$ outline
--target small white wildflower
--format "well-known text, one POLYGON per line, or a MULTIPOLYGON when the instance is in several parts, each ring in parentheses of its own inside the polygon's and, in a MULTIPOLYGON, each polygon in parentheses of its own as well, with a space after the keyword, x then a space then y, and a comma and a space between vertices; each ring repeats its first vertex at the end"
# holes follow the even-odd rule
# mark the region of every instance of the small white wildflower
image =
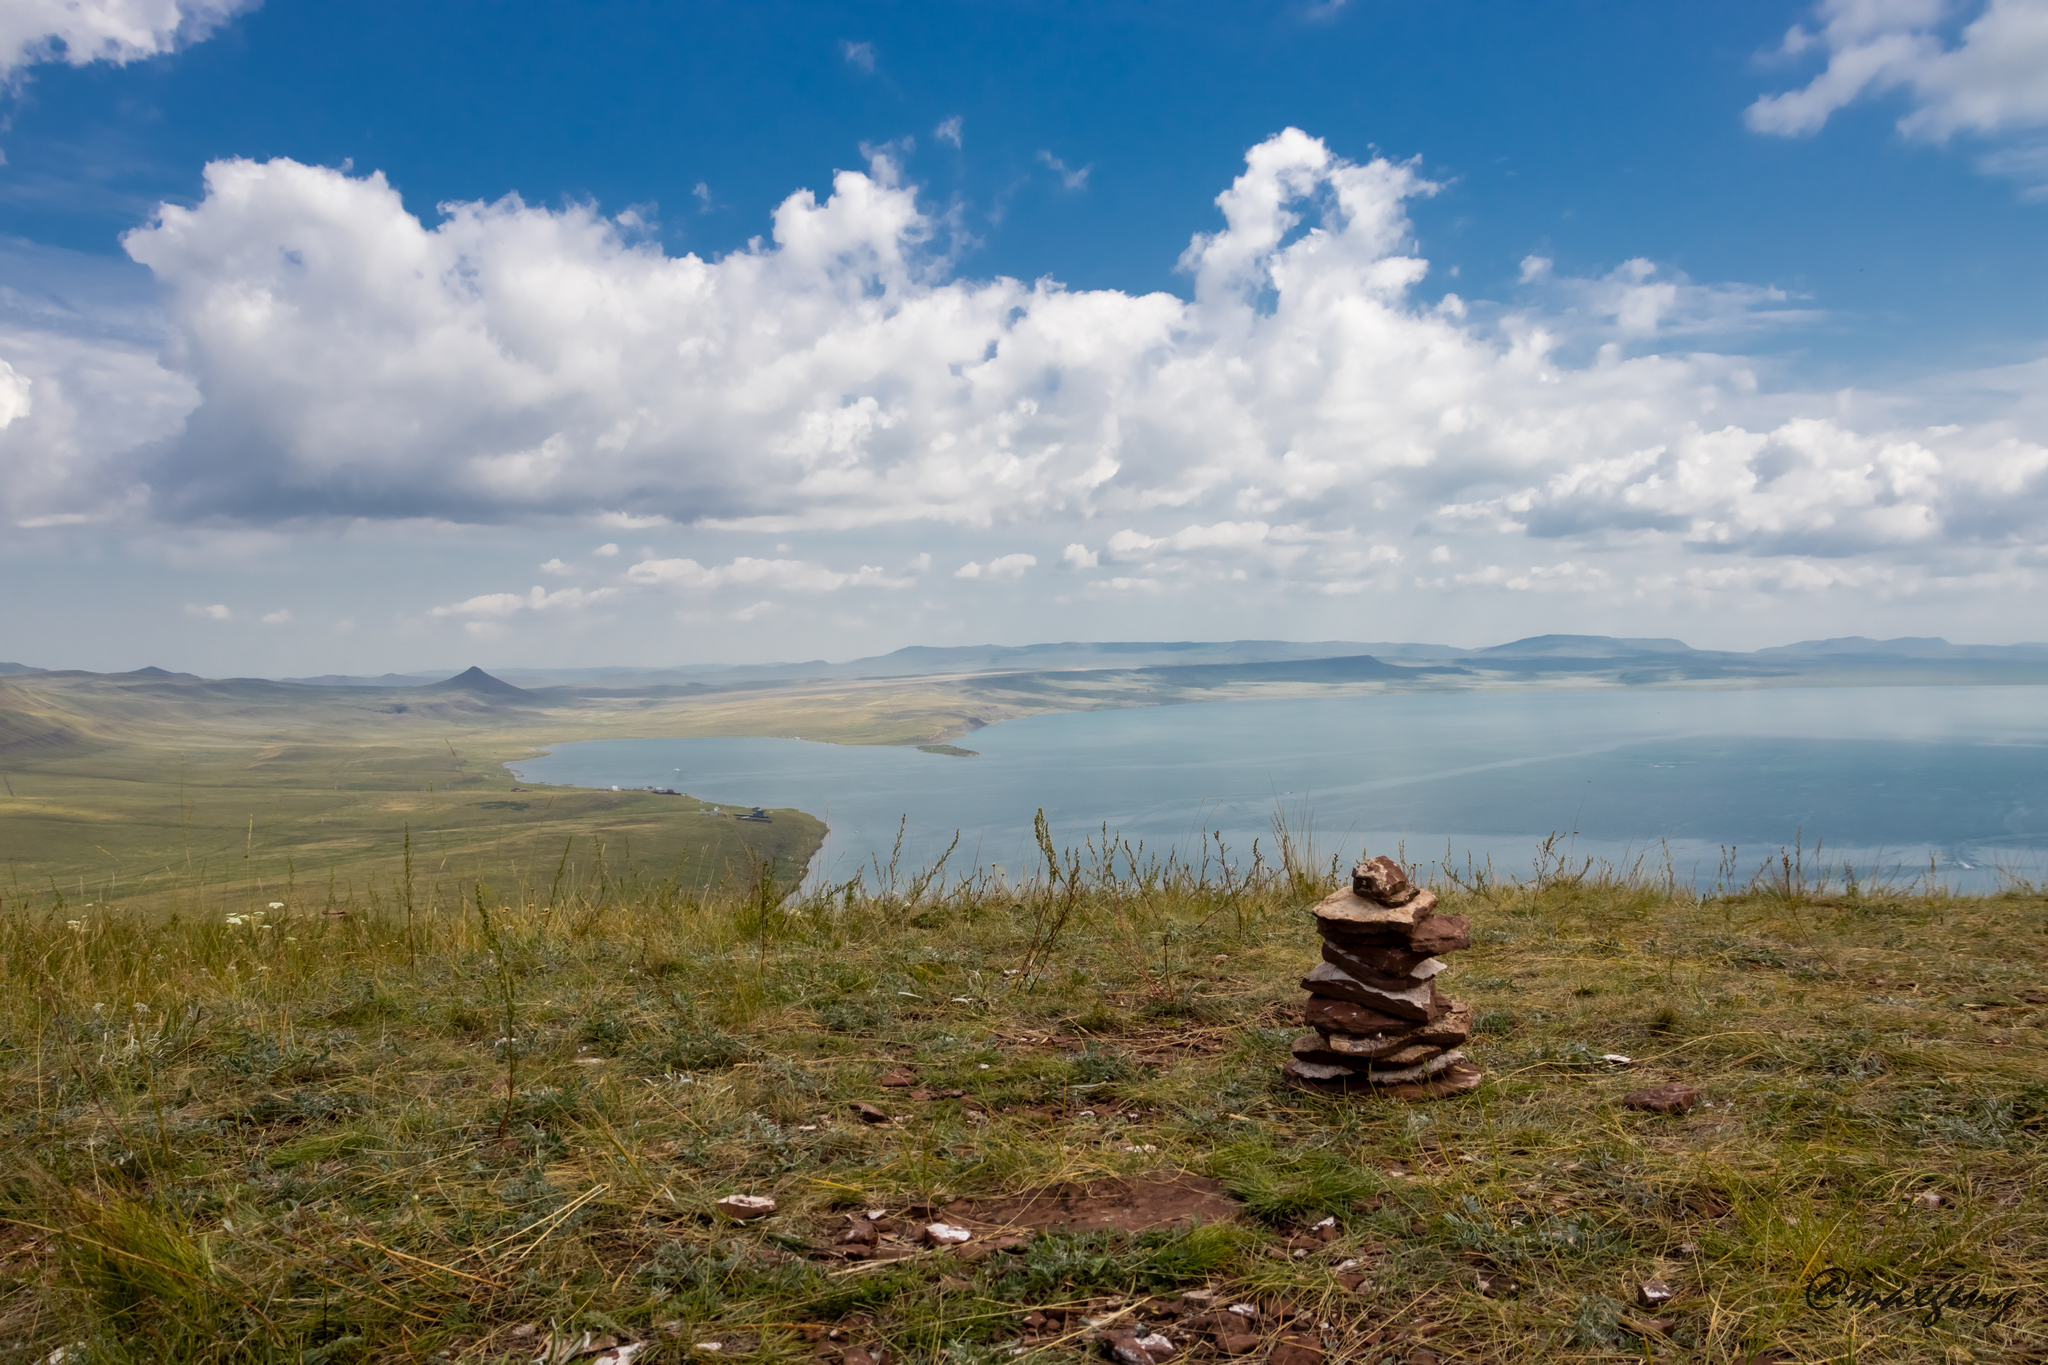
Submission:
POLYGON ((78 932, 82 932, 86 923, 82 920, 71 920, 67 922, 67 926, 71 931, 78 932))
POLYGON ((225 921, 228 925, 235 926, 242 926, 245 922, 245 916, 237 914, 226 915, 225 921))
POLYGON ((268 902, 268 908, 274 910, 284 908, 285 903, 281 902, 268 902))

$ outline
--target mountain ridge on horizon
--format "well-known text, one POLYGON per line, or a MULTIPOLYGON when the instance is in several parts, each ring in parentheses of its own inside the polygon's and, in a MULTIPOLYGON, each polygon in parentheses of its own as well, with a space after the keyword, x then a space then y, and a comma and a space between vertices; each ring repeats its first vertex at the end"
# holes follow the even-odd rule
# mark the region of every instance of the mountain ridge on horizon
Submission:
MULTIPOLYGON (((1700 650, 1676 638, 1550 633, 1474 648, 1414 642, 1242 640, 1222 641, 1062 641, 1026 645, 914 646, 836 663, 825 660, 732 665, 696 664, 662 667, 604 666, 576 669, 538 669, 501 665, 494 674, 474 665, 464 671, 425 670, 377 675, 328 674, 267 679, 277 683, 316 687, 469 688, 514 697, 548 686, 644 687, 682 680, 703 684, 918 676, 946 672, 966 673, 1295 662, 1364 656, 1406 662, 1503 659, 1670 660, 1780 662, 1803 660, 1983 661, 2048 659, 2048 641, 2003 645, 1954 644, 1942 637, 1830 637, 1744 651, 1700 650)), ((0 662, 0 678, 59 671, 11 662, 0 662)), ((130 673, 167 674, 165 670, 142 668, 130 673)))
MULTIPOLYGON (((699 664, 660 668, 605 666, 583 669, 530 669, 507 665, 497 671, 525 687, 581 684, 635 686, 686 676, 693 681, 797 681, 802 679, 914 676, 945 671, 988 672, 1055 667, 1130 668, 1181 664, 1272 663, 1366 655, 1392 661, 1432 662, 1461 659, 1528 658, 1611 660, 1635 657, 1775 661, 1805 658, 1950 659, 2048 658, 2048 641, 2004 645, 1956 645, 1938 637, 1902 637, 1888 641, 1856 636, 1802 641, 1750 651, 1700 650, 1678 639, 1552 633, 1472 648, 1418 642, 1292 641, 1287 640, 1046 642, 1029 645, 909 646, 887 653, 835 663, 825 660, 733 665, 699 664)), ((303 685, 420 685, 447 675, 426 671, 375 678, 337 675, 278 679, 303 685)))

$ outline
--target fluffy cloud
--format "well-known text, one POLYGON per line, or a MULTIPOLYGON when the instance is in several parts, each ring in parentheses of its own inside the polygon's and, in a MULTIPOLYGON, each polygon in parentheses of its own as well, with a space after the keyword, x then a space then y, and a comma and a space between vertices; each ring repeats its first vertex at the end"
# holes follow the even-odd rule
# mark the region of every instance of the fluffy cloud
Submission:
POLYGON ((90 523, 132 517, 147 510, 150 489, 133 480, 137 459, 174 438, 199 398, 190 380, 162 366, 148 342, 110 334, 95 320, 59 319, 49 329, 0 324, 0 450, 0 505, 14 523, 28 527, 90 523), (54 327, 83 321, 75 333, 54 327))
POLYGON ((966 562, 953 575, 956 579, 967 580, 987 579, 992 581, 1013 580, 1021 577, 1025 571, 1038 563, 1036 557, 1027 553, 1014 553, 993 559, 985 565, 975 561, 966 562))
MULTIPOLYGON (((1406 205, 1437 190, 1410 163, 1348 161, 1295 129, 1252 147, 1243 173, 1217 198, 1221 227, 1195 236, 1181 259, 1193 298, 952 277, 932 244, 939 228, 886 154, 778 207, 770 238, 722 258, 674 257, 588 206, 451 203, 430 227, 381 179, 282 161, 214 163, 196 206, 166 206, 126 244, 165 289, 168 339, 161 357, 0 335, 0 489, 16 522, 100 518, 216 526, 362 521, 555 522, 709 535, 878 534, 913 523, 1005 529, 1036 550, 971 562, 965 578, 1011 577, 1055 554, 1064 567, 1113 592, 1265 577, 1319 592, 1358 592, 1403 573, 1400 537, 1517 536, 1531 557, 1578 564, 1604 550, 1801 560, 1908 554, 1931 571, 2048 543, 2048 455, 2023 421, 1962 426, 1875 412, 1858 420, 1838 396, 1767 392, 1755 362, 1708 345, 1813 316, 1771 290, 1696 283, 1642 260, 1578 280, 1531 256, 1518 307, 1429 295, 1406 205)), ((605 569, 611 591, 801 595, 909 585, 910 575, 727 551, 605 569)), ((508 620, 557 600, 507 592, 439 610, 452 620, 508 620)))
POLYGON ((774 589, 786 592, 823 593, 850 587, 904 588, 913 585, 915 578, 891 575, 880 566, 862 566, 852 573, 837 572, 817 563, 793 560, 738 557, 728 564, 708 567, 690 558, 646 559, 626 570, 627 581, 638 586, 663 586, 679 590, 701 592, 737 586, 755 589, 774 589))
MULTIPOLYGON (((1824 0, 1818 33, 1796 26, 1784 41, 1783 52, 1791 57, 1816 49, 1826 52, 1827 66, 1804 87, 1758 98, 1746 112, 1752 129, 1790 137, 1818 132, 1834 112, 1867 95, 1904 90, 1910 106, 1897 125, 1908 138, 1941 143, 1960 133, 1990 136, 2027 132, 2048 126, 2048 0, 1988 0, 1950 46, 1939 31, 1953 10, 1944 0, 1824 0)), ((2048 177, 2029 177, 2048 152, 2039 143, 1993 152, 1987 168, 2048 184, 2048 177)))
POLYGON ((2048 449, 2010 439, 1971 442, 1950 436, 1944 456, 1906 435, 1869 436, 1846 430, 1831 419, 1797 419, 1768 432, 1690 427, 1665 444, 1620 456, 1574 462, 1538 485, 1485 501, 1447 506, 1437 516, 1441 523, 1471 522, 1549 538, 1601 531, 1659 531, 1701 548, 1766 554, 1848 555, 1875 549, 1913 549, 1951 538, 1991 544, 2036 540, 2042 532, 2040 509, 2048 494, 2048 449))
POLYGON ((567 588, 552 593, 536 585, 526 594, 504 592, 474 596, 462 602, 433 608, 429 613, 432 617, 477 620, 502 620, 527 612, 574 611, 618 595, 619 589, 612 587, 590 590, 567 588))
POLYGON ((123 65, 175 50, 188 43, 201 40, 238 12, 255 8, 262 0, 10 0, 0 7, 0 78, 12 78, 28 65, 55 60, 79 67, 98 60, 123 65))

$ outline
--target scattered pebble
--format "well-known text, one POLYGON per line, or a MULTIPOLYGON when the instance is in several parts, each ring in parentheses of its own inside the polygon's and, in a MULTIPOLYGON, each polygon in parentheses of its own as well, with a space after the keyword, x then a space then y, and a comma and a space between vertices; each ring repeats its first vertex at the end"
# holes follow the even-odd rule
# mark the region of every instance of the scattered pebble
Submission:
POLYGON ((776 1201, 772 1197, 748 1195, 731 1195, 717 1201, 716 1208, 728 1217, 739 1222, 750 1221, 773 1214, 777 1208, 776 1201))

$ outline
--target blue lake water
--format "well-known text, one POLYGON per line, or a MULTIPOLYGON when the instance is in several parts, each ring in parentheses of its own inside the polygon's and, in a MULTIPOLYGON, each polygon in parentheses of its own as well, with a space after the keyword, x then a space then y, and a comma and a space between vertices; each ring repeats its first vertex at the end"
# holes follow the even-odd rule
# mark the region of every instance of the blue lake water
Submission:
POLYGON ((1104 825, 1153 849, 1193 855, 1209 830, 1247 862, 1254 837, 1271 851, 1276 810, 1312 831, 1319 856, 1403 851, 1410 862, 1492 860, 1497 872, 1527 874, 1544 835, 1575 832, 1577 852, 1623 863, 1648 848, 1659 866, 1667 851, 1680 879, 1711 885, 1728 845, 1745 879, 1765 856, 1799 839, 1859 868, 1912 876, 1936 861, 1941 881, 1966 890, 1997 886, 2000 868, 2042 881, 2048 844, 2048 689, 2037 685, 1415 695, 1231 702, 1047 715, 1005 722, 957 740, 979 757, 765 738, 659 738, 569 743, 510 767, 522 781, 587 786, 672 786, 709 801, 801 809, 827 820, 831 833, 812 870, 819 880, 840 880, 873 857, 886 864, 902 818, 908 818, 903 865, 928 863, 961 833, 950 871, 997 865, 1015 877, 1037 867, 1031 819, 1043 806, 1060 842, 1075 844, 1104 825))

